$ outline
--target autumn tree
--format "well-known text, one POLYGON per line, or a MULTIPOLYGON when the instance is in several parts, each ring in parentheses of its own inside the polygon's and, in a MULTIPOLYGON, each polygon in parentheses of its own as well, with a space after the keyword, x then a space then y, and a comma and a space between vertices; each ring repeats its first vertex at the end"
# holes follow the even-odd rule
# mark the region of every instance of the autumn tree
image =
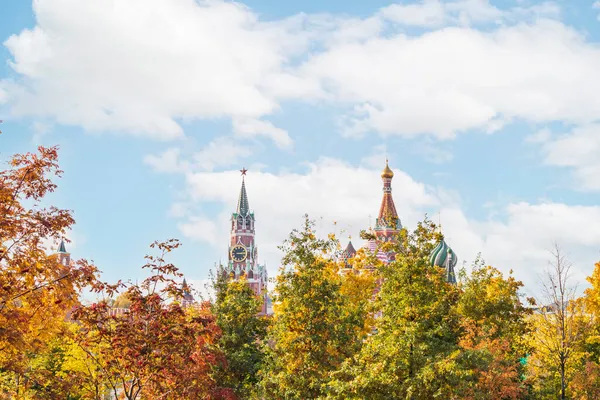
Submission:
POLYGON ((363 322, 363 326, 359 333, 360 337, 365 337, 372 332, 376 311, 373 306, 373 294, 376 288, 377 276, 377 271, 373 270, 373 266, 378 264, 379 260, 372 254, 370 254, 364 249, 359 249, 354 257, 348 262, 352 268, 348 269, 346 265, 337 264, 337 270, 342 272, 340 278, 340 290, 342 295, 349 299, 346 305, 349 314, 358 316, 363 322))
POLYGON ((570 394, 569 385, 577 369, 582 367, 585 357, 584 346, 586 335, 591 325, 591 315, 585 313, 584 302, 576 296, 576 286, 571 283, 570 271, 571 265, 557 244, 551 254, 552 260, 543 282, 542 292, 543 298, 538 302, 541 306, 539 311, 533 315, 534 328, 531 343, 534 349, 531 357, 528 361, 530 380, 539 398, 558 398, 562 400, 569 398, 570 394))
POLYGON ((585 335, 583 346, 584 358, 583 365, 579 366, 574 373, 570 387, 574 398, 585 400, 597 399, 600 398, 600 263, 596 263, 592 275, 586 278, 591 286, 584 291, 583 304, 586 317, 589 318, 590 325, 585 335))
POLYGON ((17 154, 10 161, 7 169, 0 171, 0 368, 5 376, 12 373, 12 386, 5 389, 5 393, 18 397, 31 381, 23 379, 30 354, 43 351, 48 342, 56 333, 69 310, 78 304, 78 295, 82 288, 95 282, 97 269, 83 260, 63 266, 55 255, 48 255, 46 244, 60 241, 75 222, 70 211, 44 204, 45 197, 56 189, 53 179, 61 176, 62 172, 58 167, 58 147, 39 147, 37 153, 17 154))
POLYGON ((303 229, 292 231, 289 238, 281 248, 284 252, 283 265, 277 278, 274 293, 274 311, 273 320, 268 333, 268 338, 271 344, 265 365, 261 372, 263 397, 273 399, 315 399, 323 395, 323 388, 330 378, 330 374, 338 369, 345 359, 352 356, 360 349, 362 337, 360 333, 364 325, 364 315, 357 315, 349 305, 350 297, 341 291, 341 280, 332 253, 337 243, 332 239, 318 239, 314 230, 314 224, 306 215, 303 229))
MULTIPOLYGON (((221 335, 218 341, 219 348, 224 354, 227 363, 222 365, 217 375, 219 384, 233 389, 240 398, 248 398, 256 385, 258 380, 258 371, 262 364, 264 356, 263 350, 267 324, 267 317, 258 315, 262 304, 262 299, 258 297, 247 283, 245 278, 237 280, 227 280, 219 279, 214 283, 216 298, 213 308, 217 325, 221 331, 221 335)), ((223 277, 223 271, 218 271, 218 276, 223 277)))
POLYGON ((79 329, 79 325, 64 320, 55 335, 49 339, 44 347, 39 349, 37 353, 27 353, 27 367, 22 375, 22 379, 27 383, 20 393, 23 398, 30 399, 60 399, 73 400, 77 399, 104 400, 109 393, 109 389, 98 368, 74 340, 76 333, 79 329))
MULTIPOLYGON (((144 398, 178 399, 197 398, 233 398, 231 392, 218 387, 212 375, 216 365, 224 361, 216 346, 219 333, 215 318, 207 303, 192 309, 184 309, 177 300, 183 298, 183 290, 177 282, 181 275, 175 266, 165 261, 165 255, 180 246, 176 240, 163 243, 154 243, 151 247, 159 249, 159 256, 146 255, 147 263, 143 268, 149 270, 151 275, 140 284, 130 285, 124 292, 130 303, 128 312, 121 314, 112 314, 107 300, 80 307, 73 315, 82 325, 78 342, 88 356, 92 358, 109 384, 115 396, 121 396, 129 400, 144 398)), ((119 285, 106 286, 113 296, 119 285)))
POLYGON ((471 399, 521 399, 527 391, 522 378, 524 371, 522 360, 530 351, 524 339, 530 328, 527 319, 531 312, 529 307, 522 302, 519 291, 523 286, 522 282, 518 281, 510 274, 506 279, 499 270, 490 266, 485 266, 482 260, 478 259, 474 264, 472 272, 463 276, 460 283, 461 292, 457 307, 462 330, 459 342, 460 353, 458 370, 462 370, 462 378, 456 388, 455 394, 456 398, 471 399))
POLYGON ((590 277, 585 278, 591 286, 584 291, 583 305, 585 308, 585 312, 593 319, 588 333, 586 337, 585 349, 588 354, 589 359, 593 362, 600 362, 600 262, 597 262, 590 277))
POLYGON ((328 388, 328 398, 343 399, 415 399, 448 398, 458 378, 454 376, 453 368, 458 362, 452 358, 458 348, 459 321, 455 308, 458 297, 458 289, 445 281, 444 271, 431 265, 429 257, 439 236, 435 231, 435 225, 429 221, 419 223, 415 232, 402 231, 395 242, 386 242, 384 250, 396 252, 395 260, 378 268, 381 279, 381 289, 375 301, 375 308, 381 313, 375 322, 376 332, 368 338, 357 356, 346 361, 328 388))

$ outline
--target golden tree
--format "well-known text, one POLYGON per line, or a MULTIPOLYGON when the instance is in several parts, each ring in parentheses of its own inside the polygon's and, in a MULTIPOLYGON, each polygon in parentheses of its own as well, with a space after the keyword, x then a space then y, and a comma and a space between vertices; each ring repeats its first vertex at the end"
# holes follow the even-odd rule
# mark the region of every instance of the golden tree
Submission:
POLYGON ((96 269, 83 260, 67 265, 62 265, 55 255, 48 255, 45 243, 61 240, 74 223, 71 212, 44 204, 44 197, 55 190, 57 186, 52 179, 60 176, 62 172, 59 168, 57 147, 39 147, 37 153, 18 154, 12 157, 6 170, 0 171, 0 368, 5 376, 12 374, 11 385, 2 389, 6 392, 24 390, 26 380, 22 379, 28 355, 42 349, 61 324, 56 322, 63 320, 72 307, 78 303, 78 294, 85 285, 95 285, 96 269))

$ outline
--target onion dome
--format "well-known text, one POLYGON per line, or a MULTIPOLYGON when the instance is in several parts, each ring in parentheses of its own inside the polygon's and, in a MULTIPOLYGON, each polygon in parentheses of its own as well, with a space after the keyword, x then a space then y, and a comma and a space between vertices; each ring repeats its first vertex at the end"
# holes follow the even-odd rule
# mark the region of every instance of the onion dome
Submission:
POLYGON ((452 249, 448 245, 443 238, 442 238, 432 252, 430 256, 430 262, 432 266, 443 268, 446 270, 447 281, 455 285, 456 281, 454 269, 457 264, 458 259, 456 255, 452 249))
POLYGON ((388 164, 388 160, 386 158, 386 165, 383 171, 382 172, 381 177, 384 178, 392 179, 394 175, 393 171, 390 169, 388 164))

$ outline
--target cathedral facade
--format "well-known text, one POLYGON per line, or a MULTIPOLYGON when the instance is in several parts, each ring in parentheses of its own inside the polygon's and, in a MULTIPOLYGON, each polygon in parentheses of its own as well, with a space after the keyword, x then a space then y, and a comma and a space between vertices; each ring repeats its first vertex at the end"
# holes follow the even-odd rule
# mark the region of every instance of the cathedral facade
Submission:
MULTIPOLYGON (((381 243, 393 241, 402 229, 402 224, 396 209, 392 195, 392 181, 394 174, 388 164, 388 160, 386 160, 386 164, 381 174, 383 185, 383 195, 377 219, 376 219, 374 229, 370 227, 369 230, 374 238, 367 241, 364 248, 367 252, 375 255, 380 261, 387 264, 395 259, 395 254, 392 252, 385 252, 379 249, 381 243)), ((432 266, 443 268, 445 270, 446 278, 449 283, 455 284, 456 281, 454 269, 458 260, 454 252, 442 237, 430 256, 430 262, 432 266)), ((340 256, 340 260, 344 265, 346 270, 351 269, 350 259, 357 253, 351 241, 350 240, 347 246, 340 256)))

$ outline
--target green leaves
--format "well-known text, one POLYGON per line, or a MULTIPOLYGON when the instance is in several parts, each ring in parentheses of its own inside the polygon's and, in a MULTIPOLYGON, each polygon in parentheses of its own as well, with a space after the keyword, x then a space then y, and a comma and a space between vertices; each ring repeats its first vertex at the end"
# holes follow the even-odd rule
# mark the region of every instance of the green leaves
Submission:
POLYGON ((337 272, 337 266, 332 257, 337 244, 333 238, 319 239, 313 229, 314 225, 306 215, 303 230, 294 230, 282 248, 285 252, 283 259, 284 266, 277 277, 274 297, 274 312, 273 321, 268 334, 268 339, 271 344, 268 354, 268 360, 261 371, 261 384, 262 394, 267 398, 301 399, 318 398, 324 394, 324 389, 332 373, 338 369, 344 360, 354 355, 360 347, 366 314, 356 315, 356 308, 351 304, 352 297, 342 291, 343 279, 337 272))
MULTIPOLYGON (((213 309, 217 324, 221 331, 221 335, 218 344, 225 357, 226 363, 218 368, 217 377, 222 386, 230 388, 241 398, 248 398, 253 392, 258 380, 258 371, 262 364, 264 356, 263 350, 267 324, 267 317, 258 315, 262 304, 261 299, 255 295, 245 279, 227 281, 218 277, 214 284, 217 294, 213 309)), ((223 278, 224 271, 219 269, 216 274, 223 278)))

